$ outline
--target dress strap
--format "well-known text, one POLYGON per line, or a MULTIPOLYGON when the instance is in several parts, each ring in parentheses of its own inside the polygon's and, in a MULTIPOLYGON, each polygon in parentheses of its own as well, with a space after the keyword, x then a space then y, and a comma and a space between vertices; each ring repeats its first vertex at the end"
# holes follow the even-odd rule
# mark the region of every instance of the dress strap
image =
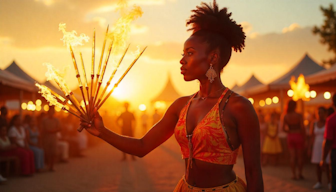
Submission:
MULTIPOLYGON (((225 136, 228 144, 231 150, 233 151, 235 150, 233 145, 232 144, 232 143, 229 136, 225 126, 221 120, 221 122, 224 133, 225 136)), ((228 102, 231 95, 232 95, 233 91, 231 91, 227 98, 225 102, 222 110, 220 114, 220 119, 223 120, 223 118, 224 110, 228 102)))
POLYGON ((228 86, 223 92, 221 96, 219 98, 217 102, 217 105, 221 103, 222 100, 226 94, 229 90, 228 86))

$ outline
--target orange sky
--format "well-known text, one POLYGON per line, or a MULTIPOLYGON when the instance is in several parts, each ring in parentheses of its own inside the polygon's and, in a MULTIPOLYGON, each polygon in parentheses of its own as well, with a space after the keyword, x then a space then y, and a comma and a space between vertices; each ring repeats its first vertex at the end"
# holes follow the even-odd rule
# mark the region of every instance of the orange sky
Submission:
MULTIPOLYGON (((69 66, 68 75, 66 79, 71 88, 76 87, 77 83, 69 52, 60 40, 62 33, 58 31, 58 24, 62 22, 66 23, 68 31, 74 30, 92 37, 93 29, 96 28, 97 34, 97 55, 100 55, 103 35, 107 24, 113 25, 119 15, 113 11, 117 1, 111 0, 94 1, 64 0, 2 0, 0 4, 0 68, 4 69, 14 60, 30 75, 40 81, 45 79, 46 68, 41 65, 48 61, 59 68, 69 66)), ((221 77, 225 85, 232 87, 235 83, 242 84, 253 74, 264 83, 270 82, 283 74, 298 62, 307 53, 318 63, 332 56, 327 51, 327 47, 319 44, 319 38, 311 33, 313 25, 320 25, 323 21, 322 15, 319 9, 320 5, 326 6, 333 1, 327 0, 308 2, 303 0, 293 2, 289 0, 271 3, 265 0, 259 0, 253 3, 246 1, 235 2, 224 0, 218 1, 220 6, 227 6, 233 13, 232 17, 242 24, 247 35, 246 48, 242 53, 233 53, 231 60, 221 77)), ((180 70, 180 61, 184 40, 191 34, 186 32, 185 21, 189 15, 191 10, 202 1, 162 0, 132 0, 130 4, 136 3, 142 7, 144 12, 143 16, 132 23, 132 31, 128 42, 132 43, 131 51, 135 50, 137 44, 141 47, 148 45, 148 49, 125 78, 113 95, 120 100, 129 100, 137 107, 141 102, 146 104, 161 91, 167 80, 167 75, 171 75, 173 84, 181 95, 191 94, 197 90, 198 82, 184 82, 180 70)), ((76 53, 82 50, 87 72, 90 71, 91 40, 83 46, 75 48, 76 53)), ((119 71, 124 71, 135 56, 128 54, 119 71)), ((113 66, 108 66, 106 74, 110 74, 113 66)))

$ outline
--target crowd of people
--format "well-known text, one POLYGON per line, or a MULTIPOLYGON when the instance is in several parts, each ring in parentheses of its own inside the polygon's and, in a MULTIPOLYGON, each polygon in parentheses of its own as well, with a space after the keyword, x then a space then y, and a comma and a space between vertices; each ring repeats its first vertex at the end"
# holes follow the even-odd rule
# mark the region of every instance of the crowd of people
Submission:
POLYGON ((318 189, 322 188, 322 173, 325 172, 328 183, 328 187, 330 190, 332 183, 331 170, 336 168, 331 166, 330 165, 330 152, 333 146, 329 143, 329 149, 324 150, 327 141, 335 143, 335 124, 334 120, 336 103, 336 93, 333 98, 334 105, 327 108, 323 106, 320 106, 315 109, 313 114, 306 117, 300 113, 297 112, 297 102, 290 100, 287 105, 287 109, 283 115, 277 112, 273 112, 266 114, 260 110, 258 112, 260 127, 260 136, 262 156, 262 166, 271 165, 275 166, 281 161, 285 163, 289 163, 286 161, 288 158, 291 169, 291 180, 302 180, 306 178, 303 176, 304 163, 312 163, 316 168, 316 176, 317 182, 312 186, 314 189, 318 189), (309 162, 305 161, 309 158, 309 162))
MULTIPOLYGON (((74 116, 70 115, 64 116, 55 114, 55 110, 52 106, 47 113, 43 112, 35 117, 30 114, 24 115, 22 119, 17 113, 10 118, 8 116, 8 109, 5 106, 1 107, 0 124, 0 157, 18 157, 20 164, 20 175, 26 176, 30 176, 36 173, 48 171, 55 171, 55 162, 67 163, 70 156, 79 157, 84 157, 83 151, 88 147, 88 138, 85 130, 81 134, 76 130, 79 126, 79 122, 74 116)), ((136 116, 138 116, 129 110, 130 103, 126 102, 123 105, 123 113, 109 116, 107 112, 104 116, 111 121, 106 123, 113 125, 121 134, 133 137, 135 134, 135 129, 137 125, 136 116)), ((151 121, 151 117, 143 110, 139 116, 141 129, 141 136, 146 133, 152 124, 158 122, 161 116, 156 108, 151 121)), ((0 173, 0 183, 7 180, 0 173)), ((122 161, 126 160, 126 153, 123 153, 122 161)), ((133 155, 131 160, 136 160, 133 155)))
MULTIPOLYGON (((55 162, 59 162, 68 163, 69 156, 84 157, 82 153, 87 147, 87 138, 86 133, 80 134, 76 131, 80 123, 71 115, 64 117, 56 117, 54 108, 50 107, 48 113, 40 113, 36 118, 30 114, 24 115, 23 118, 18 114, 12 116, 10 120, 7 118, 8 112, 7 107, 1 107, 0 126, 0 157, 16 157, 19 161, 20 175, 27 176, 31 176, 36 173, 48 171, 55 171, 55 162)), ((7 179, 0 175, 0 182, 6 181, 7 179)))

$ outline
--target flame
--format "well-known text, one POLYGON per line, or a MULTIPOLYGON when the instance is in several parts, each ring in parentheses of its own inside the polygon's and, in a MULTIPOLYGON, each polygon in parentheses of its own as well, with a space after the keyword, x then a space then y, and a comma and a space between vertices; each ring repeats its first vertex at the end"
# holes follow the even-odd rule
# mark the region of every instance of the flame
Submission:
POLYGON ((50 106, 53 105, 60 108, 63 108, 63 105, 57 101, 56 97, 53 95, 52 94, 49 88, 43 85, 41 85, 37 83, 35 84, 39 89, 40 91, 39 92, 49 103, 50 106))
POLYGON ((63 41, 64 45, 68 45, 66 46, 72 45, 73 47, 79 45, 83 45, 82 41, 88 42, 89 38, 88 36, 83 33, 81 34, 77 37, 77 33, 74 29, 72 32, 68 32, 65 30, 66 26, 66 23, 60 23, 59 26, 59 31, 62 31, 63 35, 63 38, 60 39, 63 41))
POLYGON ((132 21, 142 16, 143 12, 141 8, 141 7, 135 5, 134 4, 132 9, 128 11, 128 5, 126 0, 119 0, 118 5, 117 11, 119 11, 121 16, 114 25, 111 32, 109 33, 108 34, 108 38, 113 41, 114 45, 114 50, 116 51, 122 49, 126 47, 126 41, 128 38, 130 33, 131 25, 130 25, 132 21))
POLYGON ((55 68, 52 64, 48 63, 46 63, 42 64, 46 66, 48 70, 45 75, 46 75, 48 81, 49 80, 54 80, 63 92, 65 95, 69 95, 70 91, 71 92, 66 83, 64 79, 64 76, 65 78, 67 68, 64 68, 63 71, 61 71, 55 68))
POLYGON ((300 74, 300 75, 297 80, 297 83, 295 83, 295 78, 296 77, 292 76, 290 81, 289 82, 290 85, 292 90, 294 91, 293 100, 296 101, 300 99, 304 100, 305 101, 309 101, 310 99, 306 97, 306 92, 309 92, 309 85, 305 83, 305 80, 304 75, 300 74))

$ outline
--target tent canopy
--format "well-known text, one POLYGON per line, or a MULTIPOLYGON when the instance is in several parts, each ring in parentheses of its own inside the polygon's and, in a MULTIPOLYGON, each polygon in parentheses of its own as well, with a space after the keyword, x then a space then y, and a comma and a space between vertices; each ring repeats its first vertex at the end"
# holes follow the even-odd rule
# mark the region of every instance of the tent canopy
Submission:
POLYGON ((34 92, 36 89, 33 83, 31 83, 9 72, 5 70, 1 70, 0 68, 0 84, 2 84, 11 87, 24 90, 31 92, 34 92))
POLYGON ((254 73, 247 82, 235 90, 237 92, 241 94, 246 90, 250 89, 256 86, 265 85, 259 81, 255 76, 254 73))
MULTIPOLYGON (((306 78, 306 83, 311 84, 317 84, 326 82, 336 80, 336 64, 334 64, 331 68, 324 70, 314 74, 310 75, 307 77, 306 78)), ((336 87, 336 84, 334 84, 335 85, 336 87)))
POLYGON ((171 102, 182 96, 176 91, 176 90, 173 85, 171 81, 171 78, 169 74, 168 76, 168 80, 165 87, 160 94, 151 101, 153 103, 157 101, 160 101, 171 102))
POLYGON ((35 84, 35 82, 39 82, 37 81, 33 78, 30 76, 17 65, 15 61, 13 61, 12 64, 9 65, 5 70, 23 79, 24 79, 29 82, 35 84))
POLYGON ((266 85, 258 85, 251 88, 245 91, 246 94, 251 96, 254 95, 272 91, 277 91, 281 90, 290 89, 290 87, 289 82, 292 76, 295 76, 296 78, 301 74, 302 74, 306 77, 326 69, 319 65, 313 60, 311 58, 308 54, 305 54, 303 58, 290 70, 285 74, 279 78, 272 82, 266 85))

